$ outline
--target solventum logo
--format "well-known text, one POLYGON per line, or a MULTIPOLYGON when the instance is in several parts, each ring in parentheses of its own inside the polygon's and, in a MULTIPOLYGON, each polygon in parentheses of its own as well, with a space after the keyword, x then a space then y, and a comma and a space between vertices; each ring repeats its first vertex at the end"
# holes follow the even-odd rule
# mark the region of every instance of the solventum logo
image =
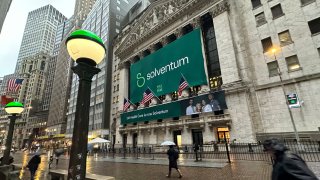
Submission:
MULTIPOLYGON (((175 61, 176 62, 170 62, 166 65, 162 67, 158 68, 154 68, 154 70, 146 74, 147 80, 150 80, 158 76, 160 76, 168 72, 173 71, 185 65, 189 64, 189 59, 188 57, 184 57, 180 59, 175 61)), ((136 75, 137 81, 137 85, 139 88, 144 86, 144 85, 146 81, 145 77, 140 73, 137 73, 137 77, 136 75)))
POLYGON ((143 87, 145 83, 145 79, 146 78, 142 77, 141 73, 138 73, 137 76, 137 86, 139 87, 143 87))

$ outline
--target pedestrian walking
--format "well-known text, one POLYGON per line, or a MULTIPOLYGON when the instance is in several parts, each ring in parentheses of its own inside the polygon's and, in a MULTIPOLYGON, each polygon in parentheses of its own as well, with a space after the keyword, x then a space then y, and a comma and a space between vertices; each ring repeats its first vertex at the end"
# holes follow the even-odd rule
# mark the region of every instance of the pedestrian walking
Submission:
POLYGON ((49 162, 49 170, 51 167, 52 162, 53 164, 53 155, 50 155, 49 162))
POLYGON ((272 175, 272 180, 318 180, 318 179, 315 175, 308 167, 304 160, 299 156, 289 151, 287 150, 289 150, 285 145, 281 143, 276 139, 269 139, 264 141, 263 145, 264 149, 264 151, 269 153, 273 159, 274 161, 272 175))
POLYGON ((193 147, 195 153, 196 159, 195 161, 199 161, 198 157, 199 145, 198 143, 195 143, 193 147))
POLYGON ((55 155, 56 165, 57 166, 59 162, 59 158, 60 154, 56 153, 55 155))
POLYGON ((34 177, 39 165, 41 162, 40 152, 36 152, 35 154, 30 160, 27 165, 28 170, 29 169, 31 176, 31 180, 34 180, 34 177))
POLYGON ((178 168, 177 164, 177 160, 179 157, 179 152, 176 150, 175 150, 173 145, 171 145, 170 144, 169 149, 167 152, 168 157, 169 161, 169 172, 167 176, 169 179, 171 176, 171 169, 174 168, 176 169, 179 174, 179 178, 183 178, 182 177, 181 171, 178 168))

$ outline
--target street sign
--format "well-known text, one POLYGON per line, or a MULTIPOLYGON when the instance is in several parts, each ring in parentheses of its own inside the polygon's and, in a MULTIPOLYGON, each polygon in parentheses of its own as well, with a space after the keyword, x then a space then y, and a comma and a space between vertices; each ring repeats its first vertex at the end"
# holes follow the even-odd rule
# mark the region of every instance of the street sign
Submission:
POLYGON ((287 95, 286 94, 289 108, 300 108, 301 105, 297 94, 295 93, 291 93, 287 95))

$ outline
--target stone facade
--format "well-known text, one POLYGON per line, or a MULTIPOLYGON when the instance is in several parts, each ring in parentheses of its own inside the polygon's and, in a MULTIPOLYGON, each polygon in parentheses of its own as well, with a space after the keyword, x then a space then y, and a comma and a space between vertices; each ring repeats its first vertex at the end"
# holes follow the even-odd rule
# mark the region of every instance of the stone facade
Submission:
POLYGON ((173 134, 176 129, 181 131, 182 144, 193 144, 192 129, 202 130, 203 143, 219 140, 218 128, 229 128, 230 141, 243 142, 254 142, 270 136, 276 136, 290 139, 294 138, 292 125, 284 94, 296 93, 303 102, 302 107, 291 110, 300 138, 320 140, 318 129, 320 124, 316 117, 320 115, 318 98, 320 62, 319 54, 320 40, 320 35, 315 34, 311 35, 307 22, 320 16, 319 0, 310 4, 302 6, 289 0, 280 1, 276 0, 271 1, 261 0, 261 5, 253 9, 251 1, 214 0, 210 1, 200 0, 166 0, 153 2, 143 13, 123 30, 115 40, 114 49, 114 61, 116 65, 113 69, 114 73, 119 73, 120 78, 113 80, 114 85, 120 84, 118 90, 114 91, 111 98, 113 106, 113 112, 110 118, 114 120, 110 127, 114 127, 113 135, 115 144, 123 144, 123 136, 127 137, 126 143, 130 145, 137 140, 137 144, 159 144, 165 140, 174 140, 173 134), (136 62, 136 56, 143 57, 144 50, 150 50, 151 55, 154 51, 154 45, 160 42, 164 47, 167 43, 167 37, 173 34, 178 38, 182 36, 182 29, 190 24, 193 28, 203 26, 201 18, 206 15, 210 15, 213 22, 223 83, 219 88, 225 90, 228 109, 224 111, 224 116, 201 115, 197 118, 185 117, 179 117, 179 120, 165 119, 161 122, 151 121, 147 124, 143 123, 120 125, 120 116, 124 98, 128 97, 129 70, 130 64, 136 62), (289 71, 285 59, 293 55, 297 55, 301 67, 295 71, 289 71), (263 52, 262 39, 271 37, 273 45, 279 47, 275 53, 263 52), (280 46, 278 33, 289 30, 293 42, 289 44, 280 46), (267 64, 275 60, 279 61, 280 75, 270 76, 267 64), (284 13, 274 19, 270 8, 280 4, 284 13), (264 11, 266 22, 264 24, 257 26, 255 16, 264 11))

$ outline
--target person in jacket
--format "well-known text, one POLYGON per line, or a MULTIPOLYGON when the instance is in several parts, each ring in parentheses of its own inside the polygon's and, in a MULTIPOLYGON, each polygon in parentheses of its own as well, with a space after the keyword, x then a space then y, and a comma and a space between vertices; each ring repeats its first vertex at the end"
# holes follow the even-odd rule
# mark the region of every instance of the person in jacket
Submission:
POLYGON ((285 145, 281 143, 276 139, 269 139, 264 141, 263 145, 264 149, 264 151, 269 153, 274 161, 272 175, 272 180, 318 180, 318 179, 315 175, 308 167, 304 160, 299 156, 295 154, 288 151, 289 150, 285 145))
POLYGON ((41 159, 39 151, 38 153, 37 151, 33 157, 32 157, 28 163, 27 168, 29 168, 29 169, 31 176, 31 180, 34 180, 34 177, 40 163, 41 163, 41 159))
POLYGON ((174 168, 176 169, 179 174, 179 178, 183 178, 182 177, 181 171, 178 168, 177 164, 177 160, 179 156, 179 155, 178 151, 175 150, 173 145, 171 145, 170 144, 169 149, 167 152, 168 157, 169 161, 169 172, 167 176, 168 178, 171 177, 171 169, 174 168))

